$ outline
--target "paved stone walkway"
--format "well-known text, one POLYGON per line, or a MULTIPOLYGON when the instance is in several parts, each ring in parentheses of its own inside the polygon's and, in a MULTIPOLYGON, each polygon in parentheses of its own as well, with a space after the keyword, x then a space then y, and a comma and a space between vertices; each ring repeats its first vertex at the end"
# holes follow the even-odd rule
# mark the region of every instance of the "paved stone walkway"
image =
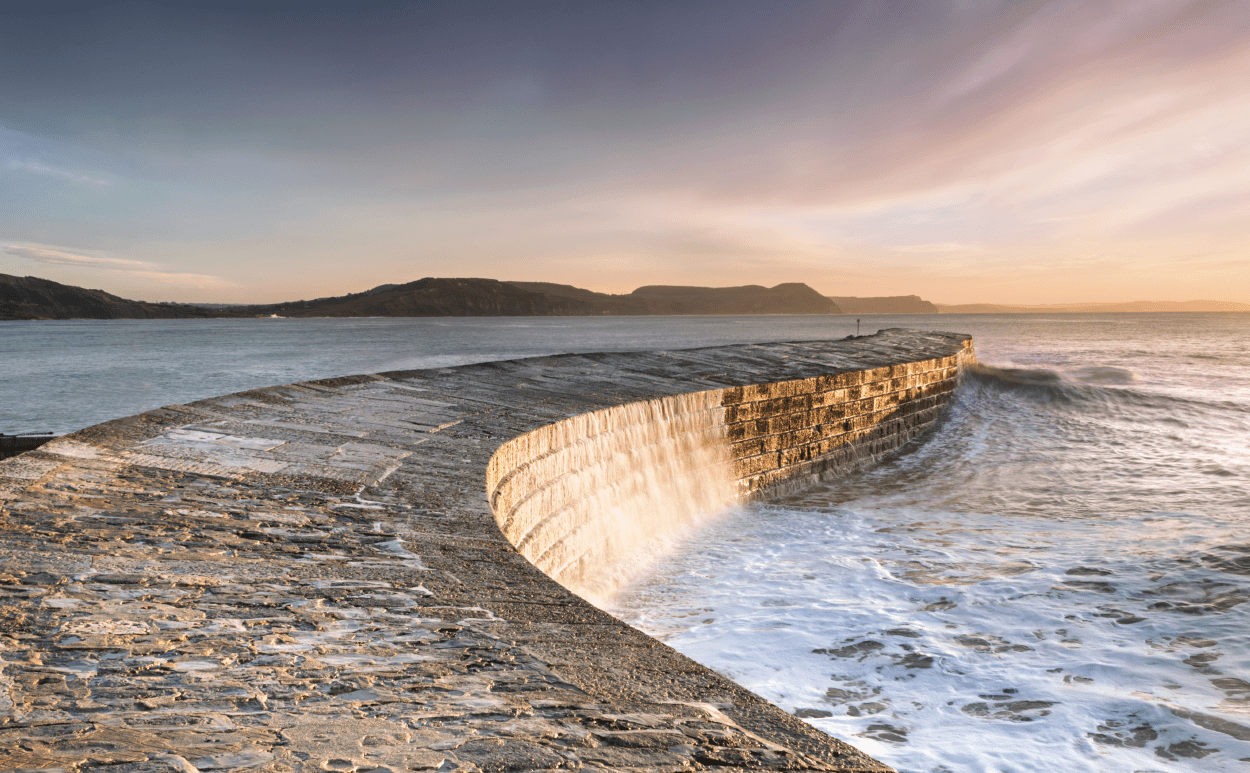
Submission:
POLYGON ((206 771, 635 770, 757 769, 879 771, 885 767, 587 604, 534 569, 501 536, 485 498, 484 471, 493 451, 507 439, 554 420, 624 402, 719 387, 784 380, 950 355, 967 337, 893 331, 848 341, 738 346, 660 353, 575 355, 346 378, 257 390, 166 408, 90 428, 0 464, 0 768, 137 773, 206 771))

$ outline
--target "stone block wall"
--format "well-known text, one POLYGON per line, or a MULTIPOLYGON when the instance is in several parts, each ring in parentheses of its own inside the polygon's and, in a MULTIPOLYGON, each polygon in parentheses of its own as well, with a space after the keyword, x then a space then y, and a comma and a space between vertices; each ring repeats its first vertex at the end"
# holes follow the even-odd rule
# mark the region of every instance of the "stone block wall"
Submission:
POLYGON ((822 476, 874 461, 896 450, 929 428, 938 418, 955 389, 961 367, 975 360, 970 339, 956 354, 868 369, 842 370, 814 377, 696 392, 606 408, 546 425, 502 444, 487 468, 487 493, 501 531, 523 555, 550 576, 589 598, 610 589, 611 581, 601 575, 653 540, 676 534, 694 525, 701 515, 739 500, 761 498, 808 485, 822 476))
POLYGON ((757 498, 808 485, 824 474, 840 472, 858 464, 874 461, 897 449, 929 428, 939 417, 956 386, 961 366, 975 361, 971 341, 957 355, 865 370, 849 371, 807 379, 727 389, 721 395, 734 474, 740 497, 757 498))

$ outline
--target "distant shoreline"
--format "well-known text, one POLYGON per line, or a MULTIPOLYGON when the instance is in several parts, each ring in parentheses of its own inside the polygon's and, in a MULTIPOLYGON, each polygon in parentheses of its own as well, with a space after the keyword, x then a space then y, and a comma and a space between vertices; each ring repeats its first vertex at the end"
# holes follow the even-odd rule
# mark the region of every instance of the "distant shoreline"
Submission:
POLYGON ((804 283, 791 282, 770 286, 713 287, 646 285, 626 294, 614 295, 556 283, 467 278, 426 278, 403 284, 387 284, 347 295, 271 304, 231 305, 134 301, 99 290, 71 286, 36 277, 0 274, 0 320, 135 319, 221 318, 520 317, 818 315, 1055 314, 1091 313, 1250 312, 1250 304, 1209 300, 1074 304, 1019 305, 997 304, 937 304, 915 295, 863 297, 823 295, 804 283))
POLYGON ((840 318, 911 316, 941 317, 954 316, 1020 316, 1031 315, 1082 316, 1156 314, 1250 314, 1250 309, 1207 309, 1183 310, 1114 311, 1068 311, 1046 310, 905 312, 835 312, 823 314, 750 313, 618 315, 572 314, 516 315, 499 314, 409 315, 372 315, 350 316, 338 315, 289 317, 266 315, 247 316, 243 315, 191 317, 42 317, 12 318, 0 316, 0 323, 28 322, 33 323, 83 321, 99 322, 186 321, 254 321, 272 319, 310 320, 415 319, 509 319, 561 318, 568 319, 599 318, 628 319, 642 317, 654 318, 663 317, 680 318, 703 317, 803 317, 824 316, 840 318))

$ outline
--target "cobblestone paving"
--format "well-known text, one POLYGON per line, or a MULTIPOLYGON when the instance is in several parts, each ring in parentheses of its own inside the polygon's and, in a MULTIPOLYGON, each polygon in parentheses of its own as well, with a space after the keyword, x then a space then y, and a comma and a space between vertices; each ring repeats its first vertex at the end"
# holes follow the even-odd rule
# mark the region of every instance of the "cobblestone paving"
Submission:
POLYGON ((886 768, 580 600, 533 568, 500 535, 484 495, 484 468, 501 442, 537 426, 597 408, 668 394, 796 378, 950 355, 965 337, 892 331, 848 341, 725 347, 665 353, 562 356, 339 379, 251 391, 167 408, 90 428, 0 464, 0 768, 131 773, 211 771, 634 770, 881 770, 886 768))

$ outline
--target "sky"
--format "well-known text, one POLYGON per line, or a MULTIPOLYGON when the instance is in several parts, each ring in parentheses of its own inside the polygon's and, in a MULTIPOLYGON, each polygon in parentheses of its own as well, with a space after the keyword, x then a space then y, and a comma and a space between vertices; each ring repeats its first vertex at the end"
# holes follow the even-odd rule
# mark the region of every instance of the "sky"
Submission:
POLYGON ((556 282, 621 293, 646 284, 736 285, 805 282, 827 295, 918 295, 938 303, 1061 303, 1204 299, 1250 302, 1250 2, 1210 0, 929 0, 505 2, 77 2, 0 1, 0 273, 37 276, 139 299, 193 302, 274 302, 336 295, 434 275, 556 282))

